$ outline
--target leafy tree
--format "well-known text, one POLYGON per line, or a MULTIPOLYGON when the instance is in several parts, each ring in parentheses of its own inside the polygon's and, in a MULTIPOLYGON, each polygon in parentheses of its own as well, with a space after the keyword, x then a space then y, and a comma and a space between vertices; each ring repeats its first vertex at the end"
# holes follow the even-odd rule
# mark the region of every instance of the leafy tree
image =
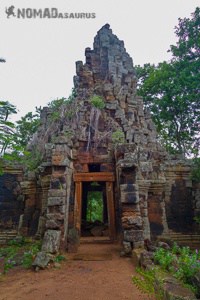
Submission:
POLYGON ((37 130, 39 125, 40 125, 40 117, 41 107, 39 108, 36 107, 36 111, 34 114, 31 112, 29 112, 18 121, 15 123, 17 123, 16 130, 17 128, 16 142, 24 148, 25 148, 33 135, 37 130))
POLYGON ((0 101, 0 156, 3 157, 7 151, 11 151, 11 150, 15 144, 14 138, 15 132, 15 126, 13 122, 9 121, 9 117, 13 114, 16 114, 16 108, 14 105, 7 101, 0 101))
POLYGON ((6 61, 4 58, 0 58, 0 62, 3 63, 7 62, 6 61))
POLYGON ((102 194, 101 192, 93 191, 89 193, 88 194, 88 200, 87 217, 87 221, 93 222, 97 220, 102 221, 103 221, 103 205, 102 194))
POLYGON ((152 116, 162 140, 167 149, 173 153, 181 153, 185 155, 190 154, 197 154, 200 142, 199 137, 200 115, 200 96, 199 98, 200 85, 200 9, 197 8, 190 18, 179 19, 178 27, 175 27, 175 32, 178 38, 176 45, 171 45, 170 50, 172 57, 170 61, 160 63, 156 66, 154 65, 146 64, 142 67, 137 65, 136 69, 139 79, 138 94, 143 96, 145 107, 151 110, 152 116))

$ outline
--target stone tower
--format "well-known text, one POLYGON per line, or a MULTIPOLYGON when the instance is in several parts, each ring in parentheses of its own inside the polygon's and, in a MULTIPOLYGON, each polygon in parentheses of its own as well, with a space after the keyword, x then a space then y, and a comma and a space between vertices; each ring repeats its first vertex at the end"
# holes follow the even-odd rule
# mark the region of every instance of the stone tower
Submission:
POLYGON ((36 149, 43 154, 37 177, 35 197, 41 212, 37 235, 44 236, 43 243, 43 250, 50 252, 56 252, 61 246, 69 251, 76 251, 84 228, 87 223, 88 195, 92 190, 100 192, 103 204, 102 221, 105 227, 100 234, 105 235, 111 240, 120 240, 126 249, 131 249, 143 245, 145 239, 149 239, 168 230, 166 219, 165 201, 170 199, 172 183, 169 179, 171 175, 166 176, 164 164, 168 160, 168 155, 158 142, 155 127, 148 112, 144 111, 142 98, 137 96, 136 91, 137 80, 132 60, 121 41, 112 32, 108 23, 98 31, 94 41, 93 49, 85 48, 85 64, 81 61, 76 62, 76 74, 74 78, 75 98, 62 106, 56 114, 48 108, 44 108, 41 117, 41 125, 31 144, 29 149, 36 149))

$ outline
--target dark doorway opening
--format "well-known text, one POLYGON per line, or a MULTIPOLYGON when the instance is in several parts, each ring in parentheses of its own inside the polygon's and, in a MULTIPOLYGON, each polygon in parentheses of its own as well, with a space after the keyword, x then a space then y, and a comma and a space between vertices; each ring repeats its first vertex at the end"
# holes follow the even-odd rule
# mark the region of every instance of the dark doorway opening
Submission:
POLYGON ((108 218, 106 190, 106 186, 105 182, 84 182, 83 185, 82 203, 81 222, 81 237, 89 236, 100 237, 105 236, 105 237, 109 236, 108 223, 108 218))
POLYGON ((87 211, 88 195, 89 191, 98 191, 102 193, 103 205, 103 216, 104 220, 103 224, 108 227, 108 240, 112 241, 116 240, 115 212, 114 195, 114 184, 115 178, 113 172, 90 172, 86 173, 74 173, 75 191, 75 195, 74 218, 74 225, 79 235, 79 236, 83 236, 84 232, 83 227, 84 229, 84 222, 87 221, 87 211))
POLYGON ((88 164, 89 173, 90 172, 100 172, 100 164, 88 164))

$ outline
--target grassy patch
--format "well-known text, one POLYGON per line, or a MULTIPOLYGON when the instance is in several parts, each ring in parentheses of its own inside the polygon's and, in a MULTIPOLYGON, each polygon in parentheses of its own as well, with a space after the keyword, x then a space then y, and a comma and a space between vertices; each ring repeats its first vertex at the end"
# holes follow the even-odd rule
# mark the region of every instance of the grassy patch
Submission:
POLYGON ((41 247, 41 242, 30 239, 27 239, 22 237, 21 239, 13 240, 9 242, 7 246, 2 246, 0 249, 0 258, 3 263, 2 271, 2 275, 7 273, 9 269, 13 268, 13 267, 21 265, 25 268, 29 268, 32 266, 32 262, 36 254, 40 251, 41 247))
POLYGON ((133 282, 135 286, 139 289, 142 294, 147 294, 150 300, 152 299, 162 300, 163 298, 163 296, 162 291, 155 290, 156 271, 157 272, 159 271, 157 267, 154 268, 156 269, 148 270, 144 270, 141 268, 136 268, 137 275, 133 276, 132 279, 133 282))

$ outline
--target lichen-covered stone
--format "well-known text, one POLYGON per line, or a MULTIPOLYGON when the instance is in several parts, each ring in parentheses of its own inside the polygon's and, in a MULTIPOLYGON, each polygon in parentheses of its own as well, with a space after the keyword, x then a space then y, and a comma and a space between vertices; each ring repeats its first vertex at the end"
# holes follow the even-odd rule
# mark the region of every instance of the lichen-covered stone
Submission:
POLYGON ((124 233, 124 240, 127 242, 134 242, 143 241, 144 239, 143 235, 143 231, 141 230, 136 230, 130 229, 132 230, 125 230, 124 233))
MULTIPOLYGON (((74 99, 61 106, 59 110, 60 117, 55 119, 53 108, 47 107, 42 109, 40 126, 29 146, 30 150, 38 147, 42 154, 43 160, 36 174, 30 173, 21 180, 21 186, 24 196, 23 201, 18 201, 23 205, 21 230, 27 234, 33 234, 32 225, 37 223, 37 216, 45 218, 47 231, 44 237, 46 250, 57 251, 60 246, 73 251, 77 250, 81 233, 81 218, 85 218, 84 214, 80 212, 81 200, 83 208, 88 196, 89 188, 84 181, 79 184, 79 188, 75 187, 74 180, 75 174, 112 172, 115 179, 112 187, 104 182, 98 185, 104 199, 104 222, 114 218, 115 228, 110 229, 111 239, 115 238, 115 229, 119 229, 119 236, 125 244, 135 248, 144 245, 144 238, 156 237, 167 232, 169 228, 173 230, 189 230, 194 229, 194 217, 200 215, 199 187, 194 185, 190 179, 191 165, 178 157, 169 156, 157 139, 157 133, 151 117, 151 112, 144 110, 142 97, 137 96, 137 79, 132 59, 125 49, 124 42, 120 40, 113 33, 108 23, 97 32, 94 41, 93 48, 85 48, 85 62, 80 61, 76 62, 76 75, 74 79, 74 99), (106 198, 108 194, 114 198, 114 211, 109 207, 106 218, 106 198), (92 100, 95 96, 101 103, 101 107, 95 106, 92 100)), ((13 226, 14 222, 8 218, 6 226, 13 226)), ((10 208, 11 203, 5 203, 10 208)), ((4 205, 1 200, 0 205, 4 205)))
POLYGON ((49 262, 53 261, 53 259, 54 257, 48 253, 44 252, 45 251, 41 251, 39 252, 38 252, 32 264, 32 265, 34 268, 38 268, 45 269, 49 263, 49 262))
POLYGON ((61 231, 57 230, 52 230, 48 229, 45 233, 43 240, 42 247, 42 251, 53 254, 58 252, 60 247, 61 231))

